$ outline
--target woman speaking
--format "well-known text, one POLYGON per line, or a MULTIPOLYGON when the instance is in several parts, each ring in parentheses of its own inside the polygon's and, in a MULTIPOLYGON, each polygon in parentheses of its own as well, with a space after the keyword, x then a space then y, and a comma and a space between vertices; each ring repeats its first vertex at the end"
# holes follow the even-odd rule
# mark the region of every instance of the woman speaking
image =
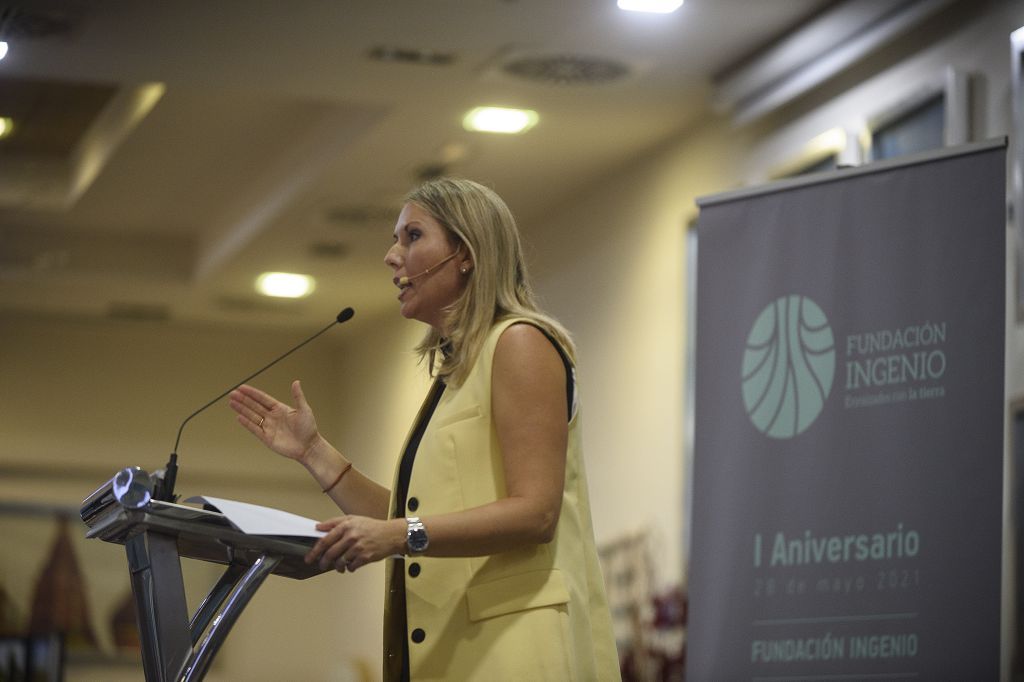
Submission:
POLYGON ((581 447, 572 341, 558 322, 538 310, 527 275, 518 230, 509 208, 494 192, 472 181, 445 178, 428 182, 406 196, 385 261, 392 271, 402 315, 430 326, 417 349, 434 379, 401 453, 390 490, 364 476, 320 434, 298 380, 292 384, 293 407, 249 385, 234 390, 230 400, 240 423, 272 450, 304 466, 345 514, 317 525, 327 534, 312 547, 306 560, 344 572, 387 559, 383 672, 385 680, 619 680, 619 667, 593 535, 581 447))

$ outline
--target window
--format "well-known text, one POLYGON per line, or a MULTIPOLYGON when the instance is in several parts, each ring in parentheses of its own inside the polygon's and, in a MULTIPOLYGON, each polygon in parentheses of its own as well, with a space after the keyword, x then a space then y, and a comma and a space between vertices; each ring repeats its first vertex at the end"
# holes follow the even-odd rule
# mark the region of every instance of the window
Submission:
POLYGON ((872 134, 871 149, 871 158, 876 161, 944 147, 945 111, 945 98, 942 93, 929 99, 874 130, 872 134))

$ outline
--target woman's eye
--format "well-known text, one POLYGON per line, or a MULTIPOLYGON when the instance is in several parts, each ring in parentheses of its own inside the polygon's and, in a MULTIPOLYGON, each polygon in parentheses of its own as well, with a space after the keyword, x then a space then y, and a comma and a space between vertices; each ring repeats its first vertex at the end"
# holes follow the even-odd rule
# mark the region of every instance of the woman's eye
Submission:
POLYGON ((418 231, 416 230, 412 230, 408 232, 410 241, 415 241, 419 239, 421 235, 422 234, 418 231))

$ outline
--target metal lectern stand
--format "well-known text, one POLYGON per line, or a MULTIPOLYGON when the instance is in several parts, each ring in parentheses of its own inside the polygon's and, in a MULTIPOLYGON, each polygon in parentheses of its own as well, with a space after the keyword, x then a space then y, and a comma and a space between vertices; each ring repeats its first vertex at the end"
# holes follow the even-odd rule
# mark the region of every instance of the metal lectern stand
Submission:
POLYGON ((83 502, 82 517, 90 529, 86 536, 125 545, 139 624, 143 666, 147 682, 193 681, 202 679, 238 617, 268 575, 275 574, 302 580, 324 572, 315 565, 306 565, 303 560, 313 540, 248 535, 239 531, 220 513, 151 499, 152 487, 144 471, 126 468, 83 502), (224 564, 224 572, 189 621, 179 556, 224 564))

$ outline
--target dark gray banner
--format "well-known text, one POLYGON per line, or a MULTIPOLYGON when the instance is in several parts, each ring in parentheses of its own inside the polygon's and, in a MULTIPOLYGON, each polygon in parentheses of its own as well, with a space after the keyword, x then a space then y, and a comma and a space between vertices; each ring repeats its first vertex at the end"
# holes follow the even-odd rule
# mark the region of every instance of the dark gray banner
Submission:
POLYGON ((687 681, 872 680, 997 680, 999 671, 1005 307, 1005 147, 989 143, 900 164, 833 173, 805 183, 701 201, 698 240, 695 425, 687 651, 687 681))

